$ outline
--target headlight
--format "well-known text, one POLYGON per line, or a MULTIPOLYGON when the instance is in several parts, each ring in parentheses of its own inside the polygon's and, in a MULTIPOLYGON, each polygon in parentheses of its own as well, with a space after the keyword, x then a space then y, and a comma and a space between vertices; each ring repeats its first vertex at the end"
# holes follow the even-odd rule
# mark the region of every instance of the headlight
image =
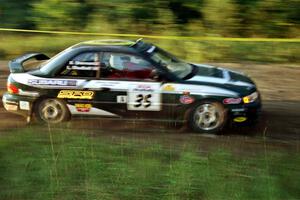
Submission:
POLYGON ((247 103, 251 103, 258 99, 258 92, 253 92, 253 93, 247 96, 243 97, 243 102, 247 104, 247 103))

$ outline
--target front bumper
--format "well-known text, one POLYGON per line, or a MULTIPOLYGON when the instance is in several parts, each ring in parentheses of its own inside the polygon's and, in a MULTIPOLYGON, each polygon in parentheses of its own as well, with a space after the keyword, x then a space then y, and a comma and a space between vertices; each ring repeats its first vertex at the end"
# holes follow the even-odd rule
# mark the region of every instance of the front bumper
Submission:
POLYGON ((16 95, 5 93, 2 98, 2 102, 5 109, 10 112, 21 115, 26 117, 31 114, 32 110, 32 106, 35 99, 31 97, 16 95))
POLYGON ((257 120, 261 114, 261 109, 262 105, 260 100, 255 102, 247 104, 230 106, 229 110, 229 114, 232 121, 235 122, 239 123, 242 122, 247 122, 257 120))

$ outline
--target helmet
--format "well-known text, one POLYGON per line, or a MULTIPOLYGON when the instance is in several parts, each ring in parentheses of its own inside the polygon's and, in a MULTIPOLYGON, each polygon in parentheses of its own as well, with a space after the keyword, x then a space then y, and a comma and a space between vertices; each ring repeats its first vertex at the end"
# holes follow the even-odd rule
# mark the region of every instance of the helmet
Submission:
POLYGON ((116 55, 110 55, 110 57, 109 61, 110 67, 111 67, 118 70, 122 70, 124 69, 124 65, 123 61, 120 56, 116 55))

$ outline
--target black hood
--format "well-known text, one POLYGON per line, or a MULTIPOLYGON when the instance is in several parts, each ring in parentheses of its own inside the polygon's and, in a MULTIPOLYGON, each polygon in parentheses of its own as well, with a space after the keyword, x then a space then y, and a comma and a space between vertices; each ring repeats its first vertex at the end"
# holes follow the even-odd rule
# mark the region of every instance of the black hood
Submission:
POLYGON ((236 92, 242 95, 242 96, 247 95, 255 91, 256 91, 256 87, 253 81, 247 76, 239 72, 228 70, 229 69, 220 68, 208 65, 197 64, 193 64, 194 68, 195 68, 194 72, 191 77, 184 81, 187 83, 189 83, 214 86, 222 88, 236 92))

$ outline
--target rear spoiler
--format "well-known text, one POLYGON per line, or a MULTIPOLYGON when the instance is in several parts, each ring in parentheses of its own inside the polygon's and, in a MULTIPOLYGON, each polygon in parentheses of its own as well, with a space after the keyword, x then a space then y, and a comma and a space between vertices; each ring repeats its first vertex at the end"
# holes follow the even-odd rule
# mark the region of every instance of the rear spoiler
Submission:
POLYGON ((8 65, 11 73, 20 73, 25 72, 23 65, 24 62, 34 58, 34 59, 39 60, 47 60, 50 58, 44 54, 40 53, 28 53, 30 54, 26 54, 15 59, 10 61, 8 65))

